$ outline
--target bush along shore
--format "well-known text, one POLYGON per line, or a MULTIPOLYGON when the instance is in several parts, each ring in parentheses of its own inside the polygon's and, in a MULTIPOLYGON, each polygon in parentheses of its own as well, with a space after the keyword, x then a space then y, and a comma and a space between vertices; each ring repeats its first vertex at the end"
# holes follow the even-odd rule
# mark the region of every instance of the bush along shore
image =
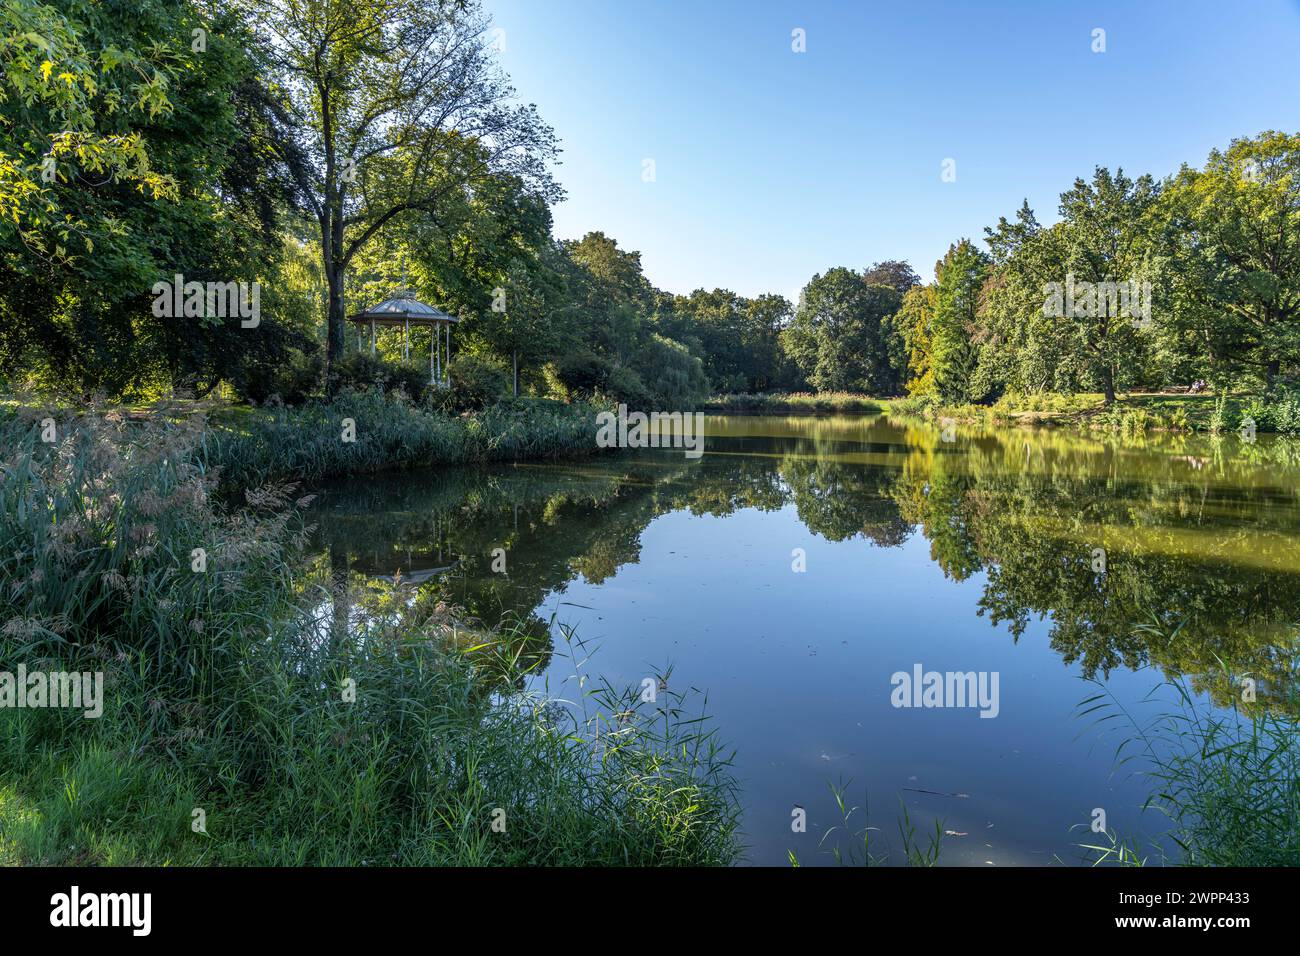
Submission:
POLYGON ((777 413, 801 412, 812 413, 882 412, 888 409, 889 401, 862 394, 848 392, 795 392, 791 393, 740 393, 716 395, 701 403, 698 410, 717 412, 777 413))
POLYGON ((1234 432, 1300 434, 1300 390, 1279 386, 1259 394, 1199 393, 1144 393, 1119 396, 1114 404, 1106 405, 1102 394, 1008 394, 989 404, 945 405, 932 395, 891 400, 888 411, 900 416, 993 426, 1070 426, 1092 431, 1110 431, 1126 435, 1139 435, 1148 431, 1220 434, 1234 432))
POLYGON ((467 418, 440 416, 369 394, 290 412, 241 412, 217 423, 162 412, 140 419, 90 413, 58 420, 52 442, 42 413, 9 414, 0 429, 0 693, 23 693, 2 675, 103 675, 99 717, 31 693, 23 706, 0 706, 0 864, 406 864, 728 864, 736 858, 737 802, 728 759, 696 703, 669 692, 646 704, 637 692, 589 684, 572 705, 528 693, 516 633, 479 631, 429 589, 358 587, 305 557, 307 495, 288 481, 385 467, 567 453, 592 446, 591 409, 530 403, 504 405, 467 418), (345 417, 353 420, 356 441, 342 441, 345 417))

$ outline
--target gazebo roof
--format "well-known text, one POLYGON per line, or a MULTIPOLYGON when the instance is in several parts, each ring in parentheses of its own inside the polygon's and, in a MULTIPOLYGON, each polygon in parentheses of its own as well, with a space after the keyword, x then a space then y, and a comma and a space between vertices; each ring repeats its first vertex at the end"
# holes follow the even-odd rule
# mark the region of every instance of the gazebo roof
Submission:
POLYGON ((368 324, 372 322, 376 324, 402 325, 409 321, 413 325, 429 325, 459 323, 459 319, 437 308, 417 300, 411 293, 401 292, 368 309, 348 316, 349 321, 360 324, 368 324))

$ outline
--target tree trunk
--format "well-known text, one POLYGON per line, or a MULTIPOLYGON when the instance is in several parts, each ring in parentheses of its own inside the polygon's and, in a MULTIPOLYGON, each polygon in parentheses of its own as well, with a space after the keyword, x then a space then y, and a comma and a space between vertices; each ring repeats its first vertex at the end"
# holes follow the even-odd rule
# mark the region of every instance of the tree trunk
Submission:
POLYGON ((517 399, 519 394, 518 377, 518 353, 516 351, 512 353, 513 371, 513 397, 517 399))
POLYGON ((1280 371, 1280 360, 1276 358, 1269 361, 1266 371, 1266 385, 1271 388, 1280 371))
POLYGON ((328 279, 329 295, 327 326, 326 379, 327 395, 332 398, 337 390, 336 364, 343 356, 345 332, 344 307, 342 288, 343 281, 341 271, 334 271, 328 279))
POLYGON ((338 391, 338 379, 335 366, 343 357, 346 333, 344 290, 344 282, 346 263, 343 246, 344 236, 341 196, 330 196, 332 190, 327 189, 327 201, 331 213, 322 224, 323 265, 327 283, 328 295, 326 369, 326 395, 332 399, 338 391))
POLYGON ((1114 382, 1114 369, 1108 366, 1104 371, 1103 385, 1104 391, 1104 403, 1107 407, 1111 406, 1115 403, 1116 397, 1114 382))

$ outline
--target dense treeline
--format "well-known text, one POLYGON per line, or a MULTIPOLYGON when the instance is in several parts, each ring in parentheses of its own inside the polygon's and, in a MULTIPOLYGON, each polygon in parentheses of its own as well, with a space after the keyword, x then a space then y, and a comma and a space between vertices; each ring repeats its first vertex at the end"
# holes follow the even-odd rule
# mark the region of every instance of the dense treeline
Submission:
MULTIPOLYGON (((568 242, 553 238, 550 208, 563 194, 548 172, 557 140, 532 107, 519 106, 493 55, 488 20, 471 0, 231 0, 212 4, 158 0, 20 0, 0 8, 0 376, 5 385, 134 398, 173 393, 297 401, 355 382, 381 380, 416 390, 428 370, 400 368, 398 330, 381 331, 379 363, 350 335, 344 316, 404 288, 458 316, 452 382, 479 401, 512 390, 564 398, 601 394, 642 406, 681 407, 713 393, 808 390, 923 395, 948 404, 992 401, 1007 393, 1151 390, 1206 380, 1214 387, 1280 387, 1300 367, 1300 135, 1272 132, 1238 140, 1162 180, 1099 168, 1061 193, 1057 223, 1044 226, 1027 203, 973 240, 955 241, 926 283, 903 261, 827 269, 809 279, 796 304, 777 294, 746 298, 723 288, 676 296, 653 287, 638 256, 599 231, 568 242), (187 281, 259 283, 261 321, 249 328, 236 317, 158 315, 153 285, 179 274, 187 281)), ((428 332, 416 330, 412 355, 427 356, 428 332)))

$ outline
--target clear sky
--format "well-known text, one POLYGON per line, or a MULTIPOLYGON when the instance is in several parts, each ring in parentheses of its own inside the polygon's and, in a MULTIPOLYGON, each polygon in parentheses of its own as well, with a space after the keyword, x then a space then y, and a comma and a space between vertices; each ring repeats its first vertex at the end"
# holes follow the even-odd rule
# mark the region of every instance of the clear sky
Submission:
POLYGON ((1266 129, 1300 130, 1300 0, 1133 0, 1129 2, 828 0, 801 3, 760 0, 484 0, 505 40, 501 60, 523 100, 535 102, 564 147, 556 174, 569 196, 554 209, 557 236, 570 239, 599 228, 642 256, 646 275, 671 293, 723 286, 745 295, 776 291, 792 298, 813 274, 840 265, 861 269, 878 259, 905 258, 926 280, 950 243, 963 235, 982 241, 984 229, 1028 199, 1042 222, 1055 221, 1058 194, 1098 164, 1164 176, 1184 162, 1200 165, 1211 148, 1266 129), (806 31, 806 53, 792 52, 794 29, 806 31), (1105 53, 1092 52, 1094 28, 1105 29, 1105 53), (945 159, 955 160, 955 182, 941 179, 945 159), (654 182, 642 178, 646 159, 654 160, 654 182))

